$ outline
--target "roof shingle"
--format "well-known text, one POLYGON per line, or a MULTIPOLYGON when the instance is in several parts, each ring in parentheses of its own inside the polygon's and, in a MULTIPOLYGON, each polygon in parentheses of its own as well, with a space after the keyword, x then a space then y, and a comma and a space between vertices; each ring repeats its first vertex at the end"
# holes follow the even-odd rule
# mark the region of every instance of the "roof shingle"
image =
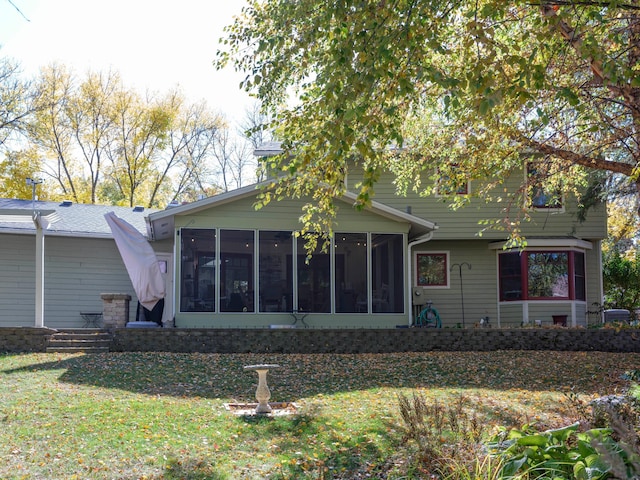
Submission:
POLYGON ((30 218, 34 208, 50 217, 55 218, 55 222, 51 224, 47 230, 47 235, 112 238, 111 231, 104 217, 105 213, 112 212, 132 225, 144 235, 147 235, 145 216, 157 210, 151 209, 145 209, 140 211, 139 207, 125 207, 105 205, 80 204, 68 202, 54 202, 36 201, 34 205, 31 200, 11 199, 0 199, 0 231, 10 231, 14 233, 35 233, 35 227, 30 218))

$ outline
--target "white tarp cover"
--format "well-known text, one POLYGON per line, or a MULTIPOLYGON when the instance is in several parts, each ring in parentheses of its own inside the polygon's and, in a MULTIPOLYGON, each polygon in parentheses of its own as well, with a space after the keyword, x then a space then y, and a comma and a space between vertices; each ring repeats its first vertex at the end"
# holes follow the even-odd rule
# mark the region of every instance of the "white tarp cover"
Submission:
POLYGON ((165 296, 164 280, 154 251, 144 236, 133 226, 119 217, 112 211, 104 215, 113 235, 139 301, 147 310, 152 310, 156 303, 165 296))

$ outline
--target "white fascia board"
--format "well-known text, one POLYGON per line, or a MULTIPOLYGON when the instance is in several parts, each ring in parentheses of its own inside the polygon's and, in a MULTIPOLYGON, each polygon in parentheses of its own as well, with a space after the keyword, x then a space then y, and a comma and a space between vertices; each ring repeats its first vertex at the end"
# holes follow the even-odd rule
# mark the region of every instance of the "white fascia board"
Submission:
MULTIPOLYGON (((526 239, 526 243, 523 250, 528 250, 542 248, 550 249, 551 248, 576 248, 585 250, 589 250, 593 249, 593 243, 588 241, 575 238, 561 238, 558 237, 554 238, 544 238, 526 239)), ((507 242, 503 241, 504 242, 496 242, 490 243, 488 248, 492 250, 503 250, 507 242)), ((518 250, 520 247, 513 247, 506 250, 518 250)))
MULTIPOLYGON (((45 230, 45 237, 57 237, 78 238, 101 239, 113 239, 113 236, 105 233, 83 232, 60 232, 45 230)), ((0 235, 6 234, 15 235, 36 235, 36 228, 15 229, 7 228, 2 228, 0 231, 0 235)))
POLYGON ((253 184, 248 186, 222 193, 194 202, 174 207, 169 207, 164 210, 152 213, 148 217, 149 221, 153 222, 161 219, 167 217, 193 213, 215 206, 231 202, 244 197, 254 194, 263 184, 253 184))

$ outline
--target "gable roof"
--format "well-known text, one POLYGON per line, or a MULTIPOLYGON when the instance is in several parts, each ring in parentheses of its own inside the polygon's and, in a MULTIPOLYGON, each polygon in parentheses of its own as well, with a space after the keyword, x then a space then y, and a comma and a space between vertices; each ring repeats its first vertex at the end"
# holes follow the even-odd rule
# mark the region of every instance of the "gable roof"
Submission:
MULTIPOLYGON (((256 195, 258 189, 267 184, 265 183, 251 185, 210 197, 191 203, 169 208, 165 210, 152 213, 147 216, 149 235, 152 240, 160 240, 172 237, 175 226, 174 217, 188 215, 236 201, 256 195)), ((408 223, 410 227, 410 238, 416 238, 433 232, 439 227, 434 223, 401 211, 378 202, 374 201, 366 210, 382 217, 401 223, 408 223)), ((347 191, 339 200, 349 205, 354 205, 358 195, 347 191)), ((277 205, 277 201, 273 200, 272 204, 277 205)))
POLYGON ((32 220, 33 210, 40 211, 43 218, 50 224, 46 231, 46 236, 58 236, 104 238, 113 238, 111 231, 104 217, 105 213, 112 212, 132 225, 144 235, 147 235, 145 216, 155 209, 147 210, 141 207, 123 207, 107 205, 80 204, 69 202, 51 202, 14 199, 0 199, 0 233, 8 233, 35 234, 36 229, 32 220))

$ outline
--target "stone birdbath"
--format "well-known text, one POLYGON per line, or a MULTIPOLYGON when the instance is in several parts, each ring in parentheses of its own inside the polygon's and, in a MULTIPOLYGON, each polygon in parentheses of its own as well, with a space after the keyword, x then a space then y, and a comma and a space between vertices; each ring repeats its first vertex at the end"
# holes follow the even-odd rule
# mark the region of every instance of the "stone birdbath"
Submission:
POLYGON ((261 364, 257 365, 251 365, 243 367, 246 370, 252 370, 258 372, 258 384, 255 395, 258 402, 255 412, 258 414, 265 414, 273 412, 268 402, 270 398, 271 394, 267 384, 267 374, 270 369, 279 368, 281 365, 273 364, 261 364))

